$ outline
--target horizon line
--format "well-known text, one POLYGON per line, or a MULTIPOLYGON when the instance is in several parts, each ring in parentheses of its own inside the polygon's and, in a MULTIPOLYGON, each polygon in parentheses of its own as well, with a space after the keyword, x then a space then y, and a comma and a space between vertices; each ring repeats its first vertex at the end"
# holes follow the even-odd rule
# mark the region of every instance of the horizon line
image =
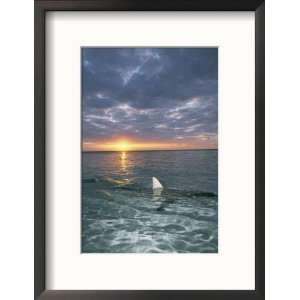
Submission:
POLYGON ((218 150, 218 148, 201 148, 199 149, 152 149, 134 150, 81 150, 82 153, 89 153, 106 152, 141 152, 158 151, 206 151, 206 150, 210 151, 214 150, 218 150))

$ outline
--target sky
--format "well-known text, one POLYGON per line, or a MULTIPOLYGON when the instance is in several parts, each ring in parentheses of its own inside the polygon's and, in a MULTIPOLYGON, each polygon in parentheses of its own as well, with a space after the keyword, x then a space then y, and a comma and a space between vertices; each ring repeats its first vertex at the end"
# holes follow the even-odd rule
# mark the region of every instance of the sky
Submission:
POLYGON ((84 151, 139 150, 150 150, 199 149, 217 149, 218 115, 218 48, 82 48, 82 139, 84 151))

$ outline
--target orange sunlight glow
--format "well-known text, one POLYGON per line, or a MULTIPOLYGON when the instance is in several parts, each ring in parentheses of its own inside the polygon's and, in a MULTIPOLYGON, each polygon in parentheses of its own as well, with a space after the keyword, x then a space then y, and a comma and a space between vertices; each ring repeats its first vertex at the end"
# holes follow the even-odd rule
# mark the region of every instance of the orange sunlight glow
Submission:
POLYGON ((83 151, 118 151, 122 152, 142 150, 164 150, 173 149, 184 148, 185 144, 181 144, 173 142, 158 142, 130 141, 126 139, 121 139, 123 140, 119 140, 107 142, 99 142, 97 141, 92 143, 88 142, 89 143, 83 143, 83 151))
POLYGON ((176 148, 176 144, 167 143, 163 143, 143 142, 131 142, 127 140, 123 140, 114 142, 111 143, 107 143, 97 144, 97 148, 100 150, 107 151, 123 151, 146 150, 163 149, 176 148))
POLYGON ((99 140, 83 142, 83 151, 116 151, 125 152, 132 151, 155 150, 180 150, 193 149, 203 149, 216 148, 216 143, 205 140, 202 141, 198 139, 188 140, 182 140, 178 141, 174 140, 156 141, 138 140, 133 140, 129 138, 115 138, 117 139, 103 140, 99 140))

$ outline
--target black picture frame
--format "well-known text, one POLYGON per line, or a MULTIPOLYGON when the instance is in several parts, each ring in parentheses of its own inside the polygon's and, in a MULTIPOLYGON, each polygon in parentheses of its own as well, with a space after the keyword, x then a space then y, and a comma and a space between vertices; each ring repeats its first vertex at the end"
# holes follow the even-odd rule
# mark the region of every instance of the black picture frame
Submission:
POLYGON ((194 300, 198 299, 207 300, 260 300, 265 299, 265 163, 265 8, 264 1, 260 0, 164 0, 157 1, 137 0, 35 0, 35 135, 35 195, 34 208, 35 228, 34 226, 35 242, 34 246, 35 299, 52 300, 70 299, 97 300, 95 299, 112 300, 120 299, 127 300, 149 300, 178 299, 194 300), (173 290, 148 290, 91 290, 87 291, 83 290, 46 290, 45 281, 46 277, 45 258, 45 223, 46 213, 45 209, 46 193, 46 135, 45 69, 45 17, 47 11, 251 11, 255 12, 255 290, 173 290))

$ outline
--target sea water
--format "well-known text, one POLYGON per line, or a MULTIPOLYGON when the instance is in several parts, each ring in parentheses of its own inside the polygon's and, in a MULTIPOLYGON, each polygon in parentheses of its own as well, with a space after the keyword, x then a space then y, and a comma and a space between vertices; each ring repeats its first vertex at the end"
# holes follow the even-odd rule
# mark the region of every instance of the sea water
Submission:
POLYGON ((117 152, 89 152, 82 153, 82 253, 217 253, 218 251, 218 150, 190 150, 188 151, 139 151, 117 152), (164 185, 164 190, 152 190, 152 177, 156 177, 164 185))

